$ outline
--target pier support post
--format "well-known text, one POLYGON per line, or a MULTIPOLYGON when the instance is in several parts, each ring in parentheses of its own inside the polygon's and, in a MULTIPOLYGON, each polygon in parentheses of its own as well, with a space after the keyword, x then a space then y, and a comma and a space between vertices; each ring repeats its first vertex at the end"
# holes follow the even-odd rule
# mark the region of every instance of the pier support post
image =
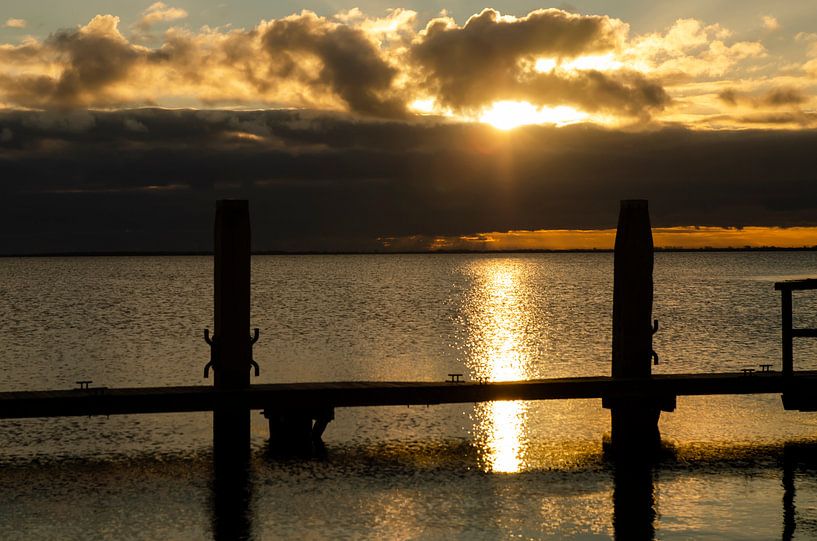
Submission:
MULTIPOLYGON (((612 359, 612 378, 644 379, 646 386, 651 375, 652 346, 653 260, 653 245, 647 200, 623 200, 621 204, 615 243, 614 272, 612 359)), ((654 453, 660 446, 658 423, 660 409, 655 399, 630 397, 609 397, 603 405, 611 409, 611 447, 616 456, 642 456, 654 453)))
POLYGON ((793 376, 793 313, 792 292, 792 288, 781 288, 781 312, 782 346, 782 371, 784 376, 789 377, 793 376))
MULTIPOLYGON (((250 229, 248 200, 218 200, 216 207, 214 242, 214 329, 213 346, 216 352, 213 357, 214 383, 216 389, 225 391, 247 389, 250 383, 251 343, 249 335, 250 321, 250 229)), ((248 405, 241 402, 224 402, 215 407, 213 419, 214 453, 215 462, 233 461, 248 457, 250 440, 250 415, 248 405)))
POLYGON ((324 448, 322 436, 329 422, 334 421, 334 408, 330 405, 322 405, 309 408, 284 410, 271 406, 263 411, 264 416, 268 419, 270 436, 269 443, 269 450, 276 454, 290 454, 307 456, 316 452, 321 453, 324 448))

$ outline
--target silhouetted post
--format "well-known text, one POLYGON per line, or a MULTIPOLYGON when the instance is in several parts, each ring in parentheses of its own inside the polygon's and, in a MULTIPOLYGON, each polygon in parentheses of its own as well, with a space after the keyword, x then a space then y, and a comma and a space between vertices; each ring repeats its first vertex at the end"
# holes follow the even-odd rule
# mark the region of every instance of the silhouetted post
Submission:
POLYGON ((796 493, 795 478, 795 474, 797 466, 797 449, 791 444, 784 445, 783 458, 783 469, 782 484, 784 489, 783 500, 783 527, 782 540, 789 541, 793 540, 796 527, 796 514, 795 497, 796 493))
MULTIPOLYGON (((621 204, 615 244, 614 263, 613 324, 612 349, 612 378, 644 378, 646 387, 651 374, 652 338, 653 266, 653 245, 647 200, 623 200, 621 204)), ((658 426, 659 410, 654 400, 634 398, 621 398, 606 402, 611 409, 611 442, 614 452, 621 456, 641 455, 654 451, 661 444, 658 426)))
POLYGON ((656 506, 652 466, 648 463, 617 462, 614 467, 613 512, 614 539, 618 541, 645 540, 651 540, 655 538, 655 528, 656 506))
POLYGON ((253 539, 252 510, 253 487, 251 474, 248 465, 248 461, 239 459, 229 462, 223 458, 215 463, 212 480, 210 500, 212 536, 215 541, 229 541, 253 539))
MULTIPOLYGON (((250 233, 248 200, 219 200, 216 205, 214 257, 214 345, 216 352, 213 359, 214 379, 215 388, 219 390, 239 390, 248 388, 250 383, 251 345, 249 334, 250 320, 250 233)), ((250 438, 250 413, 246 404, 238 403, 221 404, 215 409, 213 421, 214 439, 214 453, 216 461, 226 458, 238 458, 248 455, 250 438)))
POLYGON ((781 301, 782 353, 782 371, 784 376, 793 376, 793 331, 792 333, 793 324, 792 289, 781 289, 781 301))

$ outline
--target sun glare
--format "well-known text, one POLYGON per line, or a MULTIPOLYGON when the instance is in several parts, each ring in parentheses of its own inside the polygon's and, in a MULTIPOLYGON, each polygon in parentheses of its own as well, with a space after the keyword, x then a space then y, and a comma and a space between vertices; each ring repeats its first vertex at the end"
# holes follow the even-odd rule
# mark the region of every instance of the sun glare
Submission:
MULTIPOLYGON (((524 267, 512 262, 500 260, 493 260, 487 263, 480 263, 471 267, 477 286, 471 301, 468 305, 469 339, 473 355, 471 368, 476 376, 492 381, 515 381, 528 379, 531 360, 526 340, 530 321, 524 302, 528 286, 524 267)), ((486 471, 502 473, 515 473, 525 468, 528 451, 527 432, 528 403, 522 401, 498 401, 475 405, 475 437, 486 471)))
POLYGON ((544 107, 537 107, 527 102, 515 101, 497 101, 491 107, 483 112, 479 120, 501 130, 509 130, 523 125, 536 124, 550 124, 558 126, 562 126, 582 121, 588 118, 588 114, 568 106, 544 107))
POLYGON ((556 59, 552 58, 540 58, 536 60, 534 66, 534 70, 541 73, 547 73, 553 71, 557 67, 558 63, 556 59))
POLYGON ((548 73, 557 69, 565 72, 576 71, 587 71, 591 70, 600 71, 613 71, 621 69, 624 65, 621 61, 617 59, 612 53, 601 55, 587 55, 581 56, 568 60, 559 61, 551 57, 545 57, 537 59, 534 64, 534 71, 541 73, 548 73))
POLYGON ((416 112, 420 114, 433 114, 435 107, 435 101, 432 99, 417 99, 409 104, 409 109, 416 112))
POLYGON ((614 71, 622 68, 623 64, 619 61, 611 54, 603 55, 591 55, 581 56, 562 64, 563 69, 568 70, 587 71, 585 70, 608 71, 614 71))

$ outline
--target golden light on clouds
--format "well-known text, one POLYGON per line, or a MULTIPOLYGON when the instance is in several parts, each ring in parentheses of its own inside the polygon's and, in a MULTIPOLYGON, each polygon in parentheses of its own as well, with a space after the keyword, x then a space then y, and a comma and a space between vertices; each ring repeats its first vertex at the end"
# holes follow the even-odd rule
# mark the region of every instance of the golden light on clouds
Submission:
MULTIPOLYGON (((250 28, 184 26, 190 15, 184 9, 159 1, 145 8, 134 22, 121 23, 116 15, 99 14, 86 24, 69 30, 54 30, 46 39, 20 35, 18 43, 0 43, 0 103, 13 107, 41 109, 81 107, 118 108, 142 106, 252 108, 303 108, 347 112, 357 116, 410 119, 419 115, 436 115, 456 121, 485 122, 503 130, 530 123, 563 126, 577 122, 651 127, 664 122, 705 129, 766 128, 799 128, 817 125, 814 75, 817 71, 817 48, 814 34, 800 32, 787 38, 795 51, 786 63, 772 56, 764 39, 781 39, 787 28, 768 13, 755 23, 766 31, 748 40, 717 22, 683 18, 652 32, 634 33, 627 22, 607 15, 587 15, 546 8, 515 17, 487 8, 461 23, 445 14, 424 22, 414 10, 396 8, 376 17, 355 8, 326 17, 307 11, 277 19, 263 20, 250 28), (801 100, 765 99, 793 87, 801 100), (723 99, 723 90, 734 89, 742 99, 723 99)), ((3 27, 25 28, 25 20, 10 17, 3 27)))
MULTIPOLYGON (((416 237, 404 239, 389 239, 390 246, 402 249, 424 248, 435 250, 601 250, 612 249, 615 241, 615 229, 599 230, 549 230, 494 232, 463 236, 437 236, 431 239, 416 237)), ((653 229, 654 244, 658 248, 679 248, 683 249, 765 247, 798 248, 817 246, 817 227, 755 227, 733 228, 711 227, 672 227, 653 229)))
POLYGON ((19 29, 23 29, 27 27, 27 21, 23 19, 17 18, 8 18, 2 27, 9 28, 19 29))
POLYGON ((565 72, 595 70, 596 71, 612 71, 621 69, 625 66, 623 62, 616 57, 614 53, 608 53, 601 55, 586 55, 561 61, 554 58, 538 58, 534 64, 534 71, 541 73, 547 73, 558 69, 565 72))
POLYGON ((500 101, 492 104, 479 118, 480 122, 487 123, 500 130, 509 130, 523 125, 536 124, 548 124, 558 126, 563 126, 587 120, 589 115, 570 106, 545 107, 537 107, 527 102, 509 101, 500 101))
POLYGON ((436 113, 435 101, 432 99, 425 98, 427 99, 417 99, 413 101, 409 105, 409 109, 417 113, 427 115, 436 113))

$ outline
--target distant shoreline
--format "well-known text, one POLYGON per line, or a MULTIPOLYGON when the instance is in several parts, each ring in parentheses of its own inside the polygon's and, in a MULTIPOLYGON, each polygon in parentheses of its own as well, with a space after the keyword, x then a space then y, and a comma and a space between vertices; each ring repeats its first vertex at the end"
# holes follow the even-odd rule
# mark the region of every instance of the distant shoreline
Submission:
MULTIPOLYGON (((297 255, 425 255, 448 254, 472 254, 476 255, 509 254, 562 253, 613 253, 613 248, 608 249, 521 249, 499 250, 465 250, 387 251, 295 251, 263 250, 253 251, 252 255, 292 256, 297 255)), ((0 258, 42 258, 75 257, 143 257, 180 256, 213 256, 213 251, 120 251, 116 252, 94 251, 81 251, 75 252, 14 253, 10 254, 0 254, 0 258)), ((817 246, 809 247, 749 247, 717 248, 707 247, 697 248, 663 247, 655 248, 655 252, 806 252, 817 251, 817 246)))

